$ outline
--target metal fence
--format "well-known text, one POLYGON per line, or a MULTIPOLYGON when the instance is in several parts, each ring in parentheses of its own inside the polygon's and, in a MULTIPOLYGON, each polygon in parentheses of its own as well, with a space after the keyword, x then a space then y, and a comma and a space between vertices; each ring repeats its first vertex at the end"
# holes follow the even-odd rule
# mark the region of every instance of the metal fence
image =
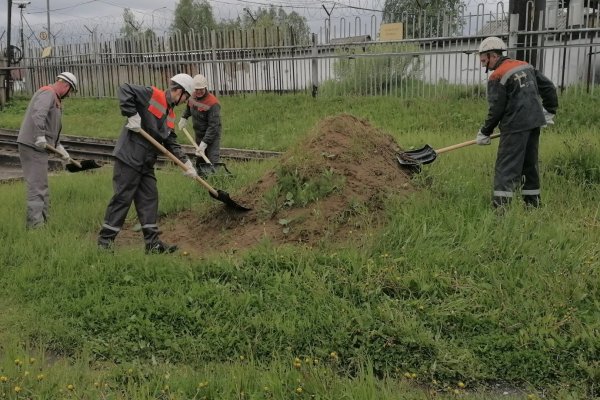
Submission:
POLYGON ((528 60, 553 80, 558 87, 595 92, 600 82, 600 22, 598 8, 585 7, 581 20, 569 17, 567 8, 540 10, 541 23, 534 31, 530 25, 520 29, 517 15, 509 16, 500 4, 490 11, 478 6, 476 13, 454 15, 452 24, 449 15, 403 14, 400 19, 403 24, 404 39, 398 40, 380 40, 377 29, 382 23, 372 16, 366 20, 342 21, 337 25, 325 24, 325 28, 309 37, 298 37, 293 31, 279 28, 247 31, 174 33, 161 37, 151 36, 132 38, 105 38, 96 35, 86 42, 55 44, 49 57, 42 57, 40 47, 34 43, 23 50, 23 58, 20 64, 23 80, 13 79, 13 90, 31 94, 39 87, 52 81, 59 72, 66 70, 74 73, 80 81, 79 97, 115 97, 118 86, 124 82, 149 85, 165 88, 170 77, 176 73, 203 74, 208 78, 211 90, 220 95, 247 93, 311 93, 315 95, 380 95, 404 97, 455 94, 478 97, 484 92, 487 75, 480 65, 475 52, 482 38, 492 35, 500 36, 510 44, 509 56, 528 60))

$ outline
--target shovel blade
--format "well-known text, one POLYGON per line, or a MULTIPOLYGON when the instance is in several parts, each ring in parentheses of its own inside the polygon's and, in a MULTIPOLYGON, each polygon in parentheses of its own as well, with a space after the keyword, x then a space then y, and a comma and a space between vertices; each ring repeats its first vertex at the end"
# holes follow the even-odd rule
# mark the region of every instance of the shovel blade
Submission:
POLYGON ((437 154, 435 150, 429 145, 425 145, 424 147, 415 150, 403 152, 397 154, 397 159, 400 165, 405 166, 413 166, 427 164, 432 163, 437 158, 437 154))
POLYGON ((239 211, 249 211, 252 209, 241 205, 236 202, 232 199, 230 197, 228 193, 224 191, 217 189, 216 188, 217 194, 218 195, 214 195, 212 191, 209 191, 210 196, 222 202, 228 206, 229 207, 239 211))
POLYGON ((81 167, 78 166, 73 163, 70 163, 66 164, 65 168, 70 172, 79 172, 102 167, 94 160, 81 160, 80 163, 81 167))

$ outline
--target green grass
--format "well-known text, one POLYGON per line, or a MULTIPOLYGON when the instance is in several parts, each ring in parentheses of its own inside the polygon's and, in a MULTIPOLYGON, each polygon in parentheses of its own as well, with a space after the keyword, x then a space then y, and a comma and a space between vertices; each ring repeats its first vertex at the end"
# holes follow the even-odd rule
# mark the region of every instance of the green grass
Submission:
MULTIPOLYGON (((4 184, 0 193, 0 236, 3 250, 0 254, 0 395, 9 398, 219 399, 302 398, 338 399, 417 399, 462 397, 476 399, 544 397, 564 399, 597 398, 600 375, 600 247, 599 183, 600 141, 596 133, 599 99, 563 95, 555 126, 544 130, 540 147, 544 208, 528 212, 517 202, 500 218, 489 207, 496 146, 467 148, 441 155, 413 179, 419 190, 407 198, 389 198, 386 203, 387 225, 380 231, 360 232, 345 252, 325 242, 315 251, 264 243, 243 256, 222 255, 193 260, 182 255, 145 257, 141 245, 109 254, 96 250, 95 240, 112 188, 109 167, 86 174, 58 174, 50 178, 52 205, 50 223, 42 230, 30 232, 24 230, 24 184, 4 184)), ((362 117, 395 136, 400 145, 440 147, 472 139, 486 113, 486 101, 448 98, 434 101, 358 97, 319 99, 302 96, 223 97, 224 146, 286 150, 304 138, 320 118, 343 111, 362 117)), ((66 134, 116 135, 123 121, 113 100, 66 100, 64 130, 66 134)), ((213 202, 203 190, 172 169, 158 171, 161 213, 187 209, 203 209, 213 202)), ((218 181, 229 192, 251 185, 268 169, 277 168, 277 160, 240 164, 227 162, 236 179, 218 181)), ((27 102, 17 101, 1 113, 3 127, 16 127, 27 102)))

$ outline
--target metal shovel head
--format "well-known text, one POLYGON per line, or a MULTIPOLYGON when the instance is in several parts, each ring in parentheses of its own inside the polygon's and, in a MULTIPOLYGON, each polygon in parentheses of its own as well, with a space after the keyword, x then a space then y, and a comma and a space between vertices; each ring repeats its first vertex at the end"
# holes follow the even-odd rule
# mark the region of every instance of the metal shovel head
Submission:
POLYGON ((397 159, 401 166, 413 166, 427 164, 431 163, 436 160, 437 155, 436 151, 429 145, 425 145, 424 147, 415 150, 403 152, 397 154, 397 159))
POLYGON ((92 169, 100 168, 101 166, 94 160, 83 160, 79 161, 81 168, 75 164, 74 163, 70 163, 66 164, 65 168, 70 172, 79 172, 92 169))
POLYGON ((217 193, 217 195, 216 195, 211 191, 209 191, 210 196, 224 203, 228 206, 236 210, 241 211, 249 211, 252 209, 241 205, 232 200, 227 192, 224 191, 219 189, 215 189, 217 193))

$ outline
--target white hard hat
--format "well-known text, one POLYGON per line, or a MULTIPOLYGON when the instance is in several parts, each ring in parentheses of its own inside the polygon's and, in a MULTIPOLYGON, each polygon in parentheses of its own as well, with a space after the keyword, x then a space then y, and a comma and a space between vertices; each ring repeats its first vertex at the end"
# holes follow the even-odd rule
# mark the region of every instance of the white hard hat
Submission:
POLYGON ((177 84, 183 88, 185 92, 187 92, 190 96, 193 92, 193 80, 191 76, 187 74, 177 74, 171 78, 171 81, 177 84))
POLYGON ((74 74, 73 74, 69 72, 61 72, 57 77, 57 79, 61 79, 69 84, 74 92, 76 92, 78 88, 78 84, 77 79, 74 74))
POLYGON ((506 51, 507 47, 503 40, 497 37, 488 37, 481 42, 478 53, 484 53, 488 52, 493 51, 501 52, 506 51))
POLYGON ((208 88, 208 82, 207 78, 204 75, 200 74, 196 74, 193 79, 194 89, 199 89, 208 88))

